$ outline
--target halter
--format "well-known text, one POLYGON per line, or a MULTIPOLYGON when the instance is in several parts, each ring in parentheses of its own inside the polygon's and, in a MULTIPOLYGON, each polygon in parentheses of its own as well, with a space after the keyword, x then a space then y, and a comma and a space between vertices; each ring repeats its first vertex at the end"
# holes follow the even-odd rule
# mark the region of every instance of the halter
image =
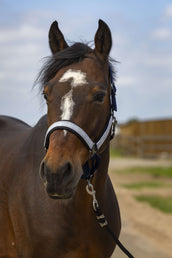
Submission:
POLYGON ((111 85, 111 94, 110 98, 111 108, 111 112, 109 120, 104 131, 97 142, 93 142, 92 140, 84 130, 76 124, 75 123, 68 120, 61 120, 54 123, 49 127, 46 133, 45 137, 44 146, 46 150, 48 150, 49 144, 49 140, 50 136, 54 131, 59 130, 66 130, 72 133, 78 137, 83 143, 91 153, 91 167, 89 161, 85 161, 87 162, 83 165, 83 172, 82 178, 87 180, 91 178, 92 177, 99 166, 100 160, 100 158, 97 152, 101 147, 107 138, 111 131, 111 140, 114 136, 115 132, 115 126, 116 120, 115 115, 115 111, 117 111, 116 96, 116 89, 113 78, 112 71, 111 67, 109 66, 110 79, 111 85))

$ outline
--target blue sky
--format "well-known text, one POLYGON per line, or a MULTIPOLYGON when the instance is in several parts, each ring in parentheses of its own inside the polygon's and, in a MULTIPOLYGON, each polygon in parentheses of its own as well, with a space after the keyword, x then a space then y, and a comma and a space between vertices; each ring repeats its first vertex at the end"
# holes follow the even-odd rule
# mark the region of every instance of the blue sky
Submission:
POLYGON ((152 119, 167 118, 172 117, 172 8, 172 2, 165 0, 147 0, 143 1, 129 0, 94 0, 81 1, 75 0, 71 1, 67 0, 59 1, 40 1, 26 0, 10 1, 0 0, 0 109, 0 114, 18 117, 32 125, 46 112, 46 106, 42 104, 41 98, 38 93, 37 89, 32 89, 33 83, 42 64, 42 58, 51 54, 48 45, 48 31, 51 24, 55 19, 59 22, 59 26, 67 40, 71 41, 89 41, 93 40, 98 24, 98 19, 101 18, 108 24, 111 30, 113 38, 113 47, 111 53, 111 57, 121 62, 115 66, 117 73, 117 78, 116 82, 118 107, 117 118, 119 122, 125 122, 132 118, 137 118, 143 120, 152 119))

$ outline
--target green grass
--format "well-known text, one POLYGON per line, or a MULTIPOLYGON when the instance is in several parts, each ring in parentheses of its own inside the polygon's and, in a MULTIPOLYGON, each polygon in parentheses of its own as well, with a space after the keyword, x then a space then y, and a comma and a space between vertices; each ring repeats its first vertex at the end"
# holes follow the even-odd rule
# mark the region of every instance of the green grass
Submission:
POLYGON ((123 156, 121 152, 119 151, 121 150, 113 149, 111 147, 110 151, 110 155, 111 159, 113 157, 122 157, 123 156))
POLYGON ((123 170, 116 170, 113 172, 122 173, 146 173, 150 174, 154 176, 160 177, 161 176, 172 177, 172 167, 133 167, 135 168, 130 168, 123 170))
POLYGON ((147 181, 141 181, 143 182, 138 182, 126 184, 121 185, 125 187, 125 188, 132 189, 139 189, 137 190, 144 188, 152 188, 167 187, 172 187, 172 184, 168 183, 170 184, 163 182, 147 181))
POLYGON ((135 199, 141 202, 147 202, 153 207, 162 211, 163 212, 168 213, 172 213, 172 197, 168 197, 154 196, 144 196, 140 195, 142 196, 138 196, 134 197, 137 198, 135 199))

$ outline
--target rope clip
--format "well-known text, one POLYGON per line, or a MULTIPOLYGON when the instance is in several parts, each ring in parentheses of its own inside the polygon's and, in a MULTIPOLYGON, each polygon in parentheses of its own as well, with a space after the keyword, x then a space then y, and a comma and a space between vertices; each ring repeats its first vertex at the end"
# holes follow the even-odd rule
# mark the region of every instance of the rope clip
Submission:
POLYGON ((95 191, 93 186, 90 182, 90 180, 87 180, 88 184, 86 186, 86 190, 88 194, 92 196, 93 200, 93 208, 95 212, 96 210, 96 209, 98 206, 98 202, 96 198, 96 191, 95 191))

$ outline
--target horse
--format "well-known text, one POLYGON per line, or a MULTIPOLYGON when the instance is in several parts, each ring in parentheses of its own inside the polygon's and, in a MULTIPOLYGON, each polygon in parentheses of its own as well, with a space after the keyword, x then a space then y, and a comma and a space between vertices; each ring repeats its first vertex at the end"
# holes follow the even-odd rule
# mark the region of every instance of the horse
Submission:
POLYGON ((83 43, 76 43, 68 46, 56 20, 53 22, 49 30, 49 44, 52 54, 45 63, 38 76, 40 87, 47 104, 47 114, 42 117, 35 126, 31 127, 26 123, 15 118, 4 116, 0 116, 0 155, 1 159, 0 166, 0 257, 17 258, 60 258, 106 258, 111 256, 115 248, 116 244, 108 232, 99 226, 92 203, 98 205, 103 212, 110 227, 117 237, 119 237, 121 226, 120 212, 117 198, 108 174, 110 139, 113 125, 112 104, 112 65, 109 56, 112 45, 111 31, 105 21, 99 20, 98 28, 94 39, 95 47, 94 49, 83 43))

